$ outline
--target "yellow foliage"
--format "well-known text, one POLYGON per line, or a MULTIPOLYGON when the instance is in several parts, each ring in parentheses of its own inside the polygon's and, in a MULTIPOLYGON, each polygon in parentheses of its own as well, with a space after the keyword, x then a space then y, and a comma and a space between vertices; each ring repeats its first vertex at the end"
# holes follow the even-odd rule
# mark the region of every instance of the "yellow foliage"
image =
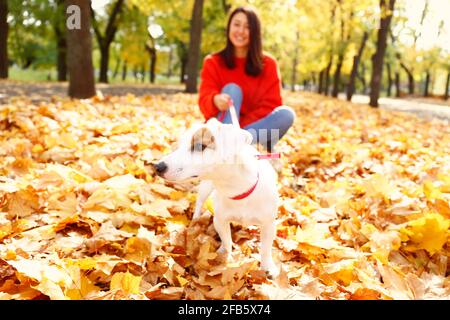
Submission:
POLYGON ((100 288, 94 285, 91 280, 87 278, 84 274, 81 274, 80 277, 79 283, 79 287, 77 288, 71 288, 66 290, 65 293, 66 297, 67 297, 72 300, 77 300, 84 299, 90 294, 100 291, 100 288))
POLYGON ((111 279, 110 289, 113 290, 119 289, 124 291, 127 294, 138 294, 139 292, 139 288, 142 276, 135 276, 127 271, 128 272, 122 273, 124 272, 119 272, 114 274, 111 279))
POLYGON ((435 187, 431 181, 426 181, 423 186, 423 191, 425 195, 428 200, 442 199, 442 194, 439 188, 435 187))
POLYGON ((428 213, 423 217, 409 222, 406 227, 402 228, 401 231, 409 240, 407 247, 404 249, 411 250, 417 250, 426 249, 431 255, 439 252, 446 243, 449 235, 450 220, 443 217, 442 215, 434 213, 428 213))
POLYGON ((179 282, 180 286, 184 287, 189 281, 183 277, 178 275, 177 278, 179 282))

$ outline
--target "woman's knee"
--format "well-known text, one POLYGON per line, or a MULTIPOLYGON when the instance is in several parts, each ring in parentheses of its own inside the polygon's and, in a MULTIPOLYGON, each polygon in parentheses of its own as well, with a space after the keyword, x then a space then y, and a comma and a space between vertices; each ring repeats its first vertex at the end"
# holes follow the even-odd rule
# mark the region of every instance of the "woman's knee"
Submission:
POLYGON ((296 117, 295 112, 291 107, 287 106, 280 106, 275 109, 275 111, 279 116, 282 120, 282 123, 288 128, 292 126, 294 122, 296 117))
POLYGON ((242 96, 242 90, 240 86, 235 83, 228 83, 223 87, 221 91, 222 93, 226 93, 230 95, 234 94, 238 94, 238 95, 242 96))

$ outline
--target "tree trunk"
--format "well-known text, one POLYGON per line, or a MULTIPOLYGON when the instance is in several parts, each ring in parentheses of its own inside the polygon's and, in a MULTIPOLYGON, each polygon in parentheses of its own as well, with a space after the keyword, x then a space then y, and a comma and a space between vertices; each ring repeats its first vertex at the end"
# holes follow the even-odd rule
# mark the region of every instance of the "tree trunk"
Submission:
POLYGON ((297 64, 297 57, 294 57, 293 62, 292 68, 291 81, 291 91, 294 92, 295 92, 296 78, 296 67, 295 67, 297 64))
POLYGON ((227 3, 227 1, 226 0, 222 0, 222 3, 225 14, 228 14, 230 9, 231 9, 231 4, 227 3))
POLYGON ((91 7, 91 13, 93 21, 93 25, 95 33, 100 50, 101 56, 100 67, 99 82, 108 83, 108 77, 109 55, 109 50, 110 46, 113 41, 118 28, 117 24, 119 24, 117 20, 123 6, 124 0, 117 0, 114 6, 111 14, 108 21, 104 35, 101 34, 95 17, 95 12, 91 7))
MULTIPOLYGON (((413 73, 413 68, 411 68, 411 71, 401 60, 401 54, 397 51, 395 55, 396 55, 396 57, 399 62, 401 68, 407 73, 408 79, 408 91, 410 95, 413 95, 415 90, 415 87, 413 73)), ((395 38, 392 33, 393 32, 390 32, 390 36, 393 44, 394 46, 395 38)))
POLYGON ((388 85, 387 88, 387 95, 389 98, 392 94, 392 87, 393 83, 392 74, 390 63, 386 63, 388 85))
POLYGON ((21 67, 24 70, 28 69, 31 66, 35 59, 35 57, 28 57, 30 58, 26 58, 21 67))
POLYGON ((311 91, 313 91, 317 84, 317 75, 314 71, 311 76, 311 81, 309 89, 311 91))
POLYGON ((57 39, 57 77, 58 81, 66 81, 67 79, 67 43, 65 35, 62 35, 61 37, 57 39))
MULTIPOLYGON (((342 3, 341 0, 338 0, 340 16, 341 36, 340 43, 338 46, 338 61, 337 63, 333 81, 332 97, 337 98, 340 90, 341 82, 341 71, 344 59, 346 49, 348 45, 350 38, 350 31, 345 36, 345 21, 343 13, 342 3)), ((350 22, 353 15, 353 11, 351 11, 350 16, 350 22)))
POLYGON ((317 92, 320 94, 324 93, 323 92, 323 81, 325 70, 321 70, 319 73, 319 77, 318 90, 317 92))
POLYGON ((424 97, 428 97, 429 95, 429 88, 430 80, 431 76, 429 71, 427 71, 426 74, 424 89, 424 97))
POLYGON ((435 93, 436 78, 438 77, 434 76, 436 77, 431 77, 430 86, 430 91, 432 95, 434 91, 435 93))
POLYGON ((125 81, 127 76, 127 61, 125 60, 122 67, 122 81, 125 81))
POLYGON ((156 49, 153 49, 151 54, 150 57, 150 81, 151 83, 155 83, 156 71, 156 64, 157 58, 156 49))
POLYGON ((7 51, 8 29, 7 17, 8 11, 7 0, 0 0, 0 78, 8 78, 8 56, 7 51))
POLYGON ((69 96, 73 98, 89 98, 95 95, 94 71, 92 61, 92 40, 90 30, 91 21, 90 12, 90 2, 83 0, 65 0, 66 7, 72 5, 76 5, 80 8, 81 14, 81 18, 80 29, 67 30, 67 42, 69 81, 69 96))
POLYGON ((64 0, 56 0, 56 10, 54 14, 53 23, 53 29, 55 34, 57 50, 57 59, 56 63, 57 71, 57 81, 67 81, 67 43, 65 25, 65 18, 66 14, 64 8, 64 0))
POLYGON ((369 35, 367 31, 365 32, 364 32, 360 47, 359 48, 357 55, 354 56, 353 60, 353 64, 347 89, 347 100, 350 102, 355 91, 355 84, 356 78, 358 71, 358 67, 369 35))
POLYGON ((415 92, 415 85, 414 78, 412 74, 413 73, 408 73, 408 90, 410 95, 413 95, 415 92))
POLYGON ((386 49, 387 43, 387 39, 389 28, 390 23, 393 15, 395 0, 389 0, 389 4, 386 3, 387 0, 380 0, 381 17, 380 22, 380 27, 378 31, 378 34, 376 47, 376 51, 372 58, 373 67, 372 70, 370 100, 370 106, 374 107, 378 107, 378 100, 380 92, 384 57, 386 49))
POLYGON ((449 92, 450 80, 450 71, 448 71, 447 79, 446 84, 445 92, 444 97, 445 100, 447 100, 449 96, 449 92))
MULTIPOLYGON (((324 84, 323 89, 322 91, 324 95, 328 95, 329 93, 330 77, 330 71, 333 64, 334 52, 334 45, 333 36, 330 41, 329 54, 329 62, 324 72, 324 84)), ((331 14, 330 22, 331 20, 331 27, 329 31, 331 35, 334 32, 336 19, 335 18, 337 6, 338 3, 339 5, 341 0, 336 1, 338 2, 333 1, 332 3, 331 14)))
POLYGON ((357 77, 360 81, 363 87, 363 91, 362 89, 363 94, 365 94, 367 93, 367 89, 366 76, 366 67, 364 63, 361 66, 361 74, 359 73, 357 73, 357 77))
POLYGON ((186 69, 187 61, 187 57, 181 60, 180 75, 180 83, 186 83, 186 69))
POLYGON ((329 93, 330 76, 330 72, 333 62, 333 56, 331 53, 330 58, 330 60, 328 65, 327 66, 325 70, 325 82, 323 90, 323 94, 327 96, 329 93))
POLYGON ((156 49, 154 45, 154 41, 153 38, 151 42, 150 40, 146 45, 146 49, 149 54, 150 58, 149 67, 150 76, 149 76, 151 84, 155 82, 155 76, 156 64, 157 56, 156 49))
POLYGON ((299 46, 299 40, 300 36, 298 30, 296 33, 296 42, 293 61, 292 62, 292 68, 291 87, 291 91, 294 92, 295 90, 296 79, 297 73, 298 56, 299 46))
POLYGON ((415 86, 413 74, 411 70, 402 62, 400 60, 400 65, 402 69, 404 69, 407 74, 408 80, 408 92, 411 96, 412 95, 415 93, 415 86))
POLYGON ((136 65, 133 70, 134 80, 135 78, 135 83, 137 83, 139 79, 138 76, 138 68, 136 65))
POLYGON ((336 70, 334 76, 333 82, 332 97, 337 97, 339 92, 340 85, 340 81, 341 71, 343 63, 344 57, 343 53, 341 53, 338 58, 338 64, 337 62, 336 70))
POLYGON ((168 62, 167 77, 170 79, 172 75, 172 67, 173 53, 173 49, 171 45, 170 48, 168 59, 168 62))
POLYGON ((176 41, 176 47, 178 58, 180 62, 180 83, 185 84, 186 80, 186 68, 188 57, 188 49, 186 44, 180 41, 176 41))
POLYGON ((362 94, 366 94, 367 92, 367 83, 365 77, 363 75, 357 74, 357 78, 360 82, 362 86, 361 94, 362 92, 362 94))
POLYGON ((396 96, 398 99, 401 95, 400 78, 400 73, 397 71, 395 74, 395 82, 396 92, 396 96))
POLYGON ((119 57, 116 62, 116 64, 113 74, 113 75, 114 80, 117 76, 119 72, 121 61, 119 57))
POLYGON ((100 47, 100 56, 101 54, 100 61, 100 67, 99 82, 104 83, 108 83, 108 75, 109 55, 109 45, 104 45, 100 47))
POLYGON ((198 64, 200 56, 202 29, 203 18, 202 17, 204 0, 195 0, 192 12, 192 15, 190 27, 190 43, 189 47, 188 60, 186 68, 187 75, 186 90, 187 93, 197 93, 197 86, 198 64))

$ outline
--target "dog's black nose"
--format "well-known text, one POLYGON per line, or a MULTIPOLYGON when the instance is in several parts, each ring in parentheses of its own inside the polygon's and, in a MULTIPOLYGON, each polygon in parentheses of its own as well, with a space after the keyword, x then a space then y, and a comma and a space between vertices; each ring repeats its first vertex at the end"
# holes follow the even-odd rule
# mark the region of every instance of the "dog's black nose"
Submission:
POLYGON ((165 162, 160 162, 156 164, 155 163, 154 167, 156 171, 157 174, 160 175, 164 174, 167 170, 168 168, 165 162))

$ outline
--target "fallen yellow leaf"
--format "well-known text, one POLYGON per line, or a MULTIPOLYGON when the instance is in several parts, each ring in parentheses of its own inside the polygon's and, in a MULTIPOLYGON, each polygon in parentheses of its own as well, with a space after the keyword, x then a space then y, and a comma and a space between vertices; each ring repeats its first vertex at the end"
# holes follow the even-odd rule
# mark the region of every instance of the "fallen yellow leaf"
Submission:
POLYGON ((127 271, 126 273, 120 272, 114 274, 111 279, 110 289, 112 290, 119 289, 123 290, 125 293, 130 294, 138 294, 139 292, 139 288, 142 276, 135 276, 127 271))
POLYGON ((409 222, 407 226, 399 230, 411 240, 405 249, 410 250, 417 250, 424 249, 431 254, 433 254, 440 251, 447 241, 449 233, 450 220, 445 218, 441 215, 436 213, 429 213, 423 217, 409 222))

